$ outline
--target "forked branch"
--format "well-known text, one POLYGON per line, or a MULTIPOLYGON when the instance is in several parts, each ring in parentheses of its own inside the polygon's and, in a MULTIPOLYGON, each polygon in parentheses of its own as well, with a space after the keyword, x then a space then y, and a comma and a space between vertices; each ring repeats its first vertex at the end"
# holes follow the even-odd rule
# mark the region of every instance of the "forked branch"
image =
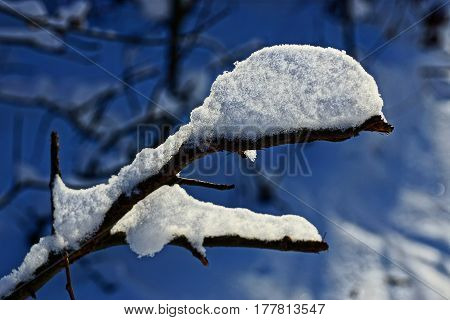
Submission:
MULTIPOLYGON (((121 194, 106 213, 104 221, 96 233, 80 245, 79 249, 69 252, 67 257, 64 252, 52 254, 46 263, 36 270, 34 277, 29 281, 16 285, 15 289, 5 299, 21 299, 29 297, 31 292, 35 292, 54 276, 60 269, 65 267, 66 257, 72 263, 82 257, 94 251, 116 245, 125 243, 125 234, 120 234, 111 235, 111 228, 136 204, 148 195, 162 186, 175 184, 180 179, 177 175, 181 170, 194 161, 208 154, 221 151, 230 151, 239 153, 246 150, 259 149, 285 144, 304 143, 320 140, 331 141, 342 141, 358 135, 362 131, 373 131, 383 133, 389 133, 394 129, 380 116, 373 116, 358 127, 342 130, 298 130, 292 133, 285 133, 269 136, 265 136, 256 140, 228 139, 217 139, 202 147, 194 147, 190 144, 182 145, 177 154, 172 157, 161 169, 157 174, 152 176, 136 185, 131 194, 121 194)), ((204 239, 203 245, 213 247, 219 246, 228 247, 240 247, 263 248, 287 251, 316 252, 327 250, 328 246, 326 242, 302 241, 293 241, 287 237, 274 241, 264 241, 231 236, 209 237, 204 239)), ((193 250, 185 237, 180 237, 173 240, 170 244, 180 246, 188 249, 206 265, 207 261, 202 261, 201 254, 193 250)))

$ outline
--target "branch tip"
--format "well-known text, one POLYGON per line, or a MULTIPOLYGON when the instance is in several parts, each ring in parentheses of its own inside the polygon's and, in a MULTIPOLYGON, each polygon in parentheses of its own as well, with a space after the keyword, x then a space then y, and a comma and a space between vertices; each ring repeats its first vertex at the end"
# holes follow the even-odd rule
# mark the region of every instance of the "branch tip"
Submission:
POLYGON ((359 131, 370 131, 383 133, 387 134, 391 133, 394 129, 394 127, 385 120, 381 115, 377 115, 370 118, 364 122, 361 126, 361 130, 359 131))
POLYGON ((59 137, 57 132, 56 131, 52 131, 51 136, 51 140, 50 157, 51 163, 50 178, 51 188, 54 181, 56 175, 61 175, 59 160, 59 137))

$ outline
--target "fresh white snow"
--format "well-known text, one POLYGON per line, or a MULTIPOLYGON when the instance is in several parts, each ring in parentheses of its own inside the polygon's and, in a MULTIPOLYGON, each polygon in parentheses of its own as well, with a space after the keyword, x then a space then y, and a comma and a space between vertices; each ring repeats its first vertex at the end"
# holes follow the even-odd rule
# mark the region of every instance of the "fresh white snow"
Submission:
POLYGON ((205 237, 236 235, 248 239, 269 240, 280 240, 287 235, 293 240, 300 240, 321 241, 321 237, 315 227, 305 219, 299 216, 291 215, 276 216, 256 213, 246 209, 238 208, 232 209, 197 200, 189 195, 178 185, 161 187, 134 206, 132 210, 117 223, 111 232, 126 232, 127 240, 132 250, 141 256, 148 255, 152 256, 161 250, 165 245, 178 236, 185 236, 188 240, 200 253, 205 254, 205 250, 202 244, 205 237))
POLYGON ((55 181, 53 192, 55 210, 54 223, 55 231, 59 235, 67 242, 70 247, 76 248, 81 241, 94 232, 95 232, 102 222, 107 211, 118 197, 123 193, 131 193, 134 186, 143 180, 157 173, 173 156, 179 149, 181 145, 189 136, 191 132, 191 126, 184 126, 175 134, 171 136, 160 146, 154 149, 150 148, 144 149, 139 153, 131 164, 122 168, 117 176, 110 177, 108 183, 98 185, 87 189, 73 190, 65 186, 62 180, 58 177, 55 181))
POLYGON ((244 61, 236 63, 233 72, 226 72, 218 77, 212 86, 210 95, 201 106, 191 112, 191 123, 200 129, 198 133, 206 138, 218 130, 223 130, 219 133, 225 137, 236 135, 244 136, 250 134, 248 128, 253 127, 261 133, 270 133, 295 130, 300 128, 313 129, 335 128, 342 129, 358 126, 373 115, 382 115, 381 110, 383 103, 374 80, 362 67, 358 62, 343 52, 335 49, 316 47, 305 45, 283 45, 265 48, 254 53, 244 61))
POLYGON ((39 243, 33 245, 20 266, 9 274, 0 279, 0 298, 10 293, 18 283, 31 279, 35 271, 47 261, 50 252, 62 250, 66 245, 63 239, 57 235, 40 238, 39 243))
POLYGON ((250 161, 255 162, 257 155, 257 154, 256 150, 247 150, 243 152, 244 154, 250 161))

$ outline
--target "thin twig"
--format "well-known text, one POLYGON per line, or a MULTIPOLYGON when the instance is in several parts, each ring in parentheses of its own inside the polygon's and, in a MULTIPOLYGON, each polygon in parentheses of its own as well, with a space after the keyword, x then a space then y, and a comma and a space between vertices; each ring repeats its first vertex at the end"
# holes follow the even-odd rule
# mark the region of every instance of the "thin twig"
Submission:
POLYGON ((176 239, 181 239, 178 244, 174 244, 183 247, 191 252, 193 256, 199 260, 202 264, 204 266, 208 266, 209 262, 205 255, 200 252, 195 248, 192 245, 185 237, 181 237, 176 239))
POLYGON ((61 174, 59 160, 59 137, 57 133, 58 132, 53 131, 51 134, 51 146, 50 155, 51 163, 50 182, 50 186, 52 189, 56 175, 60 176, 61 174))
POLYGON ((194 179, 185 178, 179 177, 176 182, 176 184, 183 185, 187 185, 204 187, 219 190, 229 190, 234 188, 236 186, 233 184, 218 184, 210 182, 194 179))
POLYGON ((68 292, 71 300, 76 300, 75 297, 71 279, 70 267, 70 263, 68 254, 69 253, 65 252, 65 262, 66 280, 66 289, 68 292))
POLYGON ((55 233, 53 221, 54 217, 54 212, 55 210, 53 198, 53 188, 55 179, 57 175, 61 176, 59 161, 59 137, 56 131, 52 131, 51 136, 50 159, 50 177, 49 186, 50 192, 51 210, 52 232, 53 235, 55 233))

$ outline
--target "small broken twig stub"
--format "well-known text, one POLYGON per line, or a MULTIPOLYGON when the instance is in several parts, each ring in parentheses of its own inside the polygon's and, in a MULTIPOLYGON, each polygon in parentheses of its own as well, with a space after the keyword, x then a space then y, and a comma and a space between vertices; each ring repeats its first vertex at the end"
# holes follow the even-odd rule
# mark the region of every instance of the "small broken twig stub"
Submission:
POLYGON ((70 265, 69 256, 67 252, 65 252, 65 263, 66 281, 66 289, 69 294, 69 296, 71 300, 75 300, 75 296, 72 284, 71 274, 70 269, 70 265))

